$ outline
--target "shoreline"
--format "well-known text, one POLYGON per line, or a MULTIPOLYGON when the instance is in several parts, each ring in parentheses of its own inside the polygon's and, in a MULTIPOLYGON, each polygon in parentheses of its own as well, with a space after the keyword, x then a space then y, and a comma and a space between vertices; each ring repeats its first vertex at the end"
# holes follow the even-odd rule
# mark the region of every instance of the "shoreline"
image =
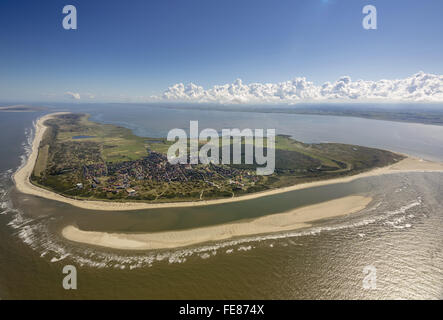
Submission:
POLYGON ((180 207, 206 206, 254 199, 286 192, 338 183, 346 183, 361 178, 396 173, 419 172, 443 172, 443 163, 413 158, 408 156, 397 163, 381 168, 376 168, 366 172, 350 176, 303 183, 291 186, 260 192, 250 194, 232 198, 186 202, 155 203, 133 202, 117 202, 97 200, 81 200, 70 198, 37 186, 31 183, 30 178, 32 173, 37 159, 39 146, 47 127, 42 124, 46 121, 57 115, 66 114, 70 112, 59 112, 46 115, 38 119, 35 125, 35 135, 32 144, 32 150, 25 164, 18 169, 14 174, 13 179, 17 190, 23 193, 69 204, 83 209, 105 211, 127 211, 149 209, 180 207))
POLYGON ((69 241, 90 245, 122 250, 148 250, 169 249, 189 246, 212 241, 221 241, 239 237, 295 230, 312 226, 311 222, 356 213, 366 208, 372 200, 372 197, 360 196, 348 196, 345 197, 295 209, 284 212, 261 217, 248 221, 196 228, 185 230, 148 233, 134 233, 130 234, 89 231, 83 231, 72 225, 64 227, 61 232, 62 236, 69 241))

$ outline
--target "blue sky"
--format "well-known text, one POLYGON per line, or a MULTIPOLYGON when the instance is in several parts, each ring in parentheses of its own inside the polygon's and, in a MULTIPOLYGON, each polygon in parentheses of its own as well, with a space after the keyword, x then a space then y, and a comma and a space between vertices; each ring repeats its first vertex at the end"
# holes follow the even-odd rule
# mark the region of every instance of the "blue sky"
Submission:
POLYGON ((334 81, 341 76, 348 75, 354 79, 377 80, 384 78, 391 79, 407 77, 421 70, 427 73, 443 74, 443 2, 432 0, 286 0, 178 0, 174 1, 116 0, 47 0, 43 1, 1 0, 0 8, 0 101, 53 101, 66 99, 64 92, 80 92, 84 98, 89 94, 96 96, 94 101, 111 101, 129 97, 135 98, 161 94, 169 85, 192 82, 205 87, 232 82, 239 77, 244 83, 259 82, 279 82, 302 76, 319 85, 326 81, 334 81), (68 4, 75 5, 78 12, 78 29, 66 31, 62 27, 62 7, 68 4), (376 5, 378 13, 378 30, 364 30, 361 25, 363 17, 362 7, 368 4, 376 5))

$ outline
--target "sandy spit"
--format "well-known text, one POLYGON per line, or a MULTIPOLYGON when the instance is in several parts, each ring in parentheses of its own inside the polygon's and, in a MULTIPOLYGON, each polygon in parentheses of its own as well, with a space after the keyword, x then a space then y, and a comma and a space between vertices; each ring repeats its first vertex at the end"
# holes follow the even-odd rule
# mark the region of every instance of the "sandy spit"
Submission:
POLYGON ((212 205, 253 199, 266 196, 307 188, 339 183, 347 183, 359 178, 381 175, 396 173, 411 172, 443 172, 443 163, 435 162, 409 157, 395 164, 386 167, 374 169, 370 171, 356 175, 300 184, 292 186, 225 199, 210 200, 187 202, 163 203, 123 202, 84 200, 69 198, 34 185, 30 181, 30 177, 37 159, 39 146, 47 127, 43 124, 46 120, 58 115, 68 113, 66 112, 48 114, 42 117, 36 122, 35 135, 32 146, 32 151, 25 165, 18 169, 13 178, 17 189, 23 193, 41 197, 52 200, 63 202, 84 209, 108 211, 122 211, 161 208, 178 207, 186 207, 212 205))
POLYGON ((144 250, 173 248, 187 246, 210 241, 216 241, 229 239, 235 237, 277 232, 293 230, 311 226, 310 222, 322 219, 337 217, 357 212, 363 209, 372 201, 372 197, 356 196, 350 196, 341 198, 280 213, 266 216, 249 221, 234 223, 177 231, 172 231, 152 233, 135 233, 131 234, 98 232, 92 231, 83 231, 72 225, 65 227, 62 231, 63 237, 71 241, 110 248, 128 250, 144 250))

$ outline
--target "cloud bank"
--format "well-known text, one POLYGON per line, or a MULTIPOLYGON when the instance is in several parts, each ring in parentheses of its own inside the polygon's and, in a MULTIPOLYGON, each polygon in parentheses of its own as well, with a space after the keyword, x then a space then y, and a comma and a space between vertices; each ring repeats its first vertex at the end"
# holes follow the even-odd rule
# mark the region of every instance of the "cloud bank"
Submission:
POLYGON ((187 84, 179 83, 170 87, 159 97, 152 97, 157 100, 166 101, 194 102, 232 104, 251 103, 289 103, 321 101, 369 101, 373 100, 384 101, 405 101, 430 102, 443 101, 443 75, 428 74, 423 72, 419 72, 405 79, 369 81, 362 80, 352 81, 349 76, 344 76, 332 83, 327 82, 319 86, 303 77, 280 83, 258 83, 244 84, 241 79, 237 79, 234 83, 214 86, 207 89, 192 83, 187 84))
POLYGON ((65 94, 66 96, 76 100, 80 100, 81 98, 80 94, 78 93, 67 91, 69 92, 65 92, 65 94))

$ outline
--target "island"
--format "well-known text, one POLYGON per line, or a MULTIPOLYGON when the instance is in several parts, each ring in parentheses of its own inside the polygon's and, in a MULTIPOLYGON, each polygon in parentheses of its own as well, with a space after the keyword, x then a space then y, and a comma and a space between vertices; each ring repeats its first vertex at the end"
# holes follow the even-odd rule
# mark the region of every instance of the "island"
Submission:
POLYGON ((287 136, 278 136, 276 140, 276 169, 274 174, 269 176, 258 176, 254 174, 254 165, 171 165, 167 160, 165 154, 171 142, 161 138, 147 138, 134 135, 131 130, 118 126, 90 121, 88 115, 63 112, 49 114, 40 118, 35 125, 36 130, 31 152, 26 163, 16 171, 13 178, 17 189, 21 192, 67 203, 82 208, 94 210, 114 211, 218 204, 246 200, 306 188, 336 183, 345 183, 362 177, 403 172, 442 172, 443 164, 406 156, 388 151, 358 146, 334 143, 305 144, 294 140, 287 136))
POLYGON ((87 114, 60 114, 45 121, 46 130, 39 145, 37 159, 30 178, 33 184, 65 196, 78 199, 122 201, 143 201, 155 203, 164 202, 197 201, 234 197, 309 182, 357 174, 378 167, 383 167, 400 161, 405 157, 388 151, 358 146, 332 143, 306 144, 281 135, 276 137, 275 150, 275 173, 269 176, 260 176, 255 173, 256 164, 248 165, 198 164, 169 164, 166 154, 171 142, 164 139, 140 137, 135 135, 129 129, 114 125, 91 122, 87 114))

